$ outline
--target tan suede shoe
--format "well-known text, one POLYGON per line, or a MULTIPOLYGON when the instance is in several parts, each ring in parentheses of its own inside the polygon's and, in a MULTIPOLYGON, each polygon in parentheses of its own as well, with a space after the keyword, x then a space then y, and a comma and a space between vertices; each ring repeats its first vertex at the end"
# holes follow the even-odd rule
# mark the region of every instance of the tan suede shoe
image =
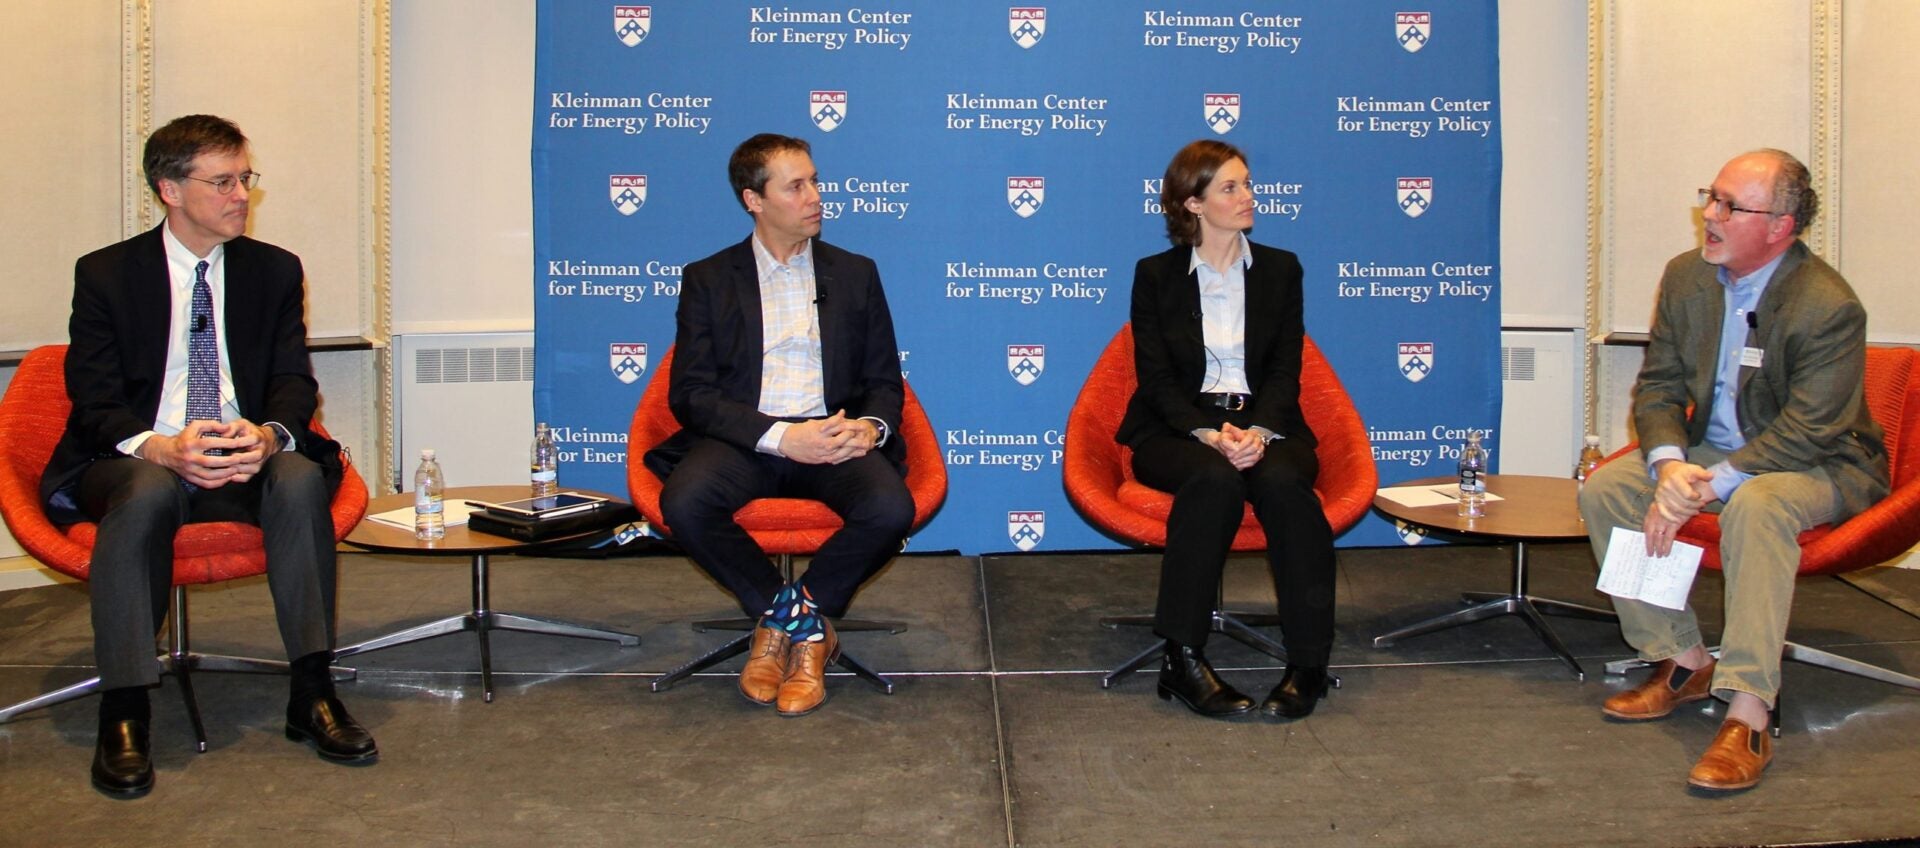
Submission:
POLYGON ((1740 790, 1756 786, 1772 759, 1771 738, 1765 731, 1754 729, 1737 719, 1727 719, 1722 725, 1716 737, 1690 771, 1688 781, 1692 786, 1713 790, 1740 790))
POLYGON ((825 638, 819 641, 793 643, 787 677, 778 689, 776 706, 780 715, 788 717, 804 715, 816 709, 826 700, 827 694, 824 678, 826 667, 838 658, 838 639, 831 623, 823 619, 825 626, 825 638))
POLYGON ((771 705, 787 675, 790 653, 790 639, 783 630, 767 625, 764 617, 753 632, 748 659, 739 677, 739 690, 749 701, 761 705, 771 705))
POLYGON ((1710 661, 1708 665, 1698 670, 1687 671, 1670 659, 1659 662, 1646 680, 1634 688, 1614 694, 1605 701, 1602 708, 1606 715, 1623 720, 1638 721, 1662 718, 1670 714, 1680 705, 1705 699, 1709 696, 1713 674, 1718 661, 1710 661), (1674 678, 1680 675, 1688 675, 1678 685, 1674 685, 1674 678))

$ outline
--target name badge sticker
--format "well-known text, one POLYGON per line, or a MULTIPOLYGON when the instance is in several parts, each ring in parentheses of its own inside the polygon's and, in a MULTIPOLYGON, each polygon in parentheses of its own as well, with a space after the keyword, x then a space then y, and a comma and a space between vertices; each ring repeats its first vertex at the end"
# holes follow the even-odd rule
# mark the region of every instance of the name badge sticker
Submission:
POLYGON ((1740 357, 1740 366, 1755 368, 1761 367, 1764 357, 1764 349, 1752 347, 1743 347, 1740 357))

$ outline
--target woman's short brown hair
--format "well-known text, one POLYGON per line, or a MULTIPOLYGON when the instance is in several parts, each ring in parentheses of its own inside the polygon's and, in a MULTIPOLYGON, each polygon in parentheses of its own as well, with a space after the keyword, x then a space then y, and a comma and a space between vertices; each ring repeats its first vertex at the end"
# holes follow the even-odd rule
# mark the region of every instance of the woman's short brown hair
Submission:
POLYGON ((1212 139, 1200 139, 1187 144, 1171 160, 1164 175, 1160 197, 1169 240, 1176 246, 1193 246, 1199 243, 1199 217, 1185 208, 1185 201, 1203 194, 1221 167, 1235 158, 1247 163, 1245 155, 1234 145, 1212 139))

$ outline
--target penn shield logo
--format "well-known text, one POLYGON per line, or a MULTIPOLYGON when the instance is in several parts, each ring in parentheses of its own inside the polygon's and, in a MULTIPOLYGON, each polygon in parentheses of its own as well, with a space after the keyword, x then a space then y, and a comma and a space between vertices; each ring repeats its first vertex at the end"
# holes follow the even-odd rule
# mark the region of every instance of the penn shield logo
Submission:
POLYGON ((1429 536, 1430 530, 1426 527, 1410 524, 1402 520, 1395 519, 1395 534, 1404 545, 1412 546, 1421 544, 1429 536))
POLYGON ((1044 37, 1046 28, 1046 9, 1042 7, 1010 7, 1008 15, 1008 27, 1011 38, 1023 49, 1030 49, 1044 37))
POLYGON ((1042 375, 1045 365, 1045 345, 1007 345, 1007 365, 1010 376, 1022 386, 1031 385, 1042 375))
POLYGON ((609 198, 614 207, 623 215, 632 215, 644 205, 647 195, 647 176, 643 174, 609 175, 609 198))
POLYGON ((624 384, 631 384, 637 381, 645 372, 648 360, 648 346, 644 343, 611 343, 609 349, 609 366, 614 375, 624 384))
POLYGON ((1208 93, 1203 95, 1203 116, 1207 126, 1217 134, 1223 135, 1231 131, 1239 121, 1241 113, 1241 95, 1237 93, 1208 93))
POLYGON ((1399 342, 1398 347, 1398 368, 1402 376, 1409 381, 1416 383, 1426 378, 1432 371, 1435 361, 1435 345, 1430 342, 1399 342))
POLYGON ((1045 511, 1008 511, 1007 516, 1007 528, 1009 540, 1020 551, 1030 551, 1039 545, 1044 536, 1046 520, 1045 511))
POLYGON ((1431 12, 1395 12, 1395 37, 1402 48, 1410 53, 1419 52, 1428 42, 1431 35, 1431 12))
POLYGON ((651 6, 615 5, 614 10, 614 28, 616 36, 622 44, 629 48, 637 46, 649 35, 651 26, 651 6))
POLYGON ((839 127, 845 121, 848 108, 848 95, 846 91, 825 91, 817 90, 809 92, 809 119, 820 129, 825 132, 831 132, 839 127))
POLYGON ((1408 216, 1414 218, 1420 217, 1431 205, 1434 194, 1434 180, 1430 177, 1398 177, 1397 182, 1397 203, 1401 211, 1408 216))
POLYGON ((1007 178, 1007 200, 1012 211, 1022 218, 1027 218, 1039 211, 1045 200, 1045 178, 1034 176, 1014 176, 1007 178))

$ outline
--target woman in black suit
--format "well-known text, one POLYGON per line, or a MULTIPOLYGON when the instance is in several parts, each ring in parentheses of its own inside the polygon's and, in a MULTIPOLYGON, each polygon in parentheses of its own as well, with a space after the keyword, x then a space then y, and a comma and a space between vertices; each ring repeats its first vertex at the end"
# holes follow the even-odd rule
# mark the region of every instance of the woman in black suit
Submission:
POLYGON ((1209 718, 1250 713, 1256 702, 1220 679, 1203 654, 1226 555, 1248 501, 1265 531, 1288 662, 1284 677, 1259 707, 1269 716, 1292 719, 1307 716, 1326 692, 1333 627, 1334 563, 1332 532, 1313 488, 1318 469, 1315 440, 1298 407, 1303 338, 1301 266, 1293 253, 1249 242, 1255 205, 1245 155, 1228 143, 1200 139, 1179 150, 1167 168, 1160 196, 1172 249, 1138 261, 1132 294, 1131 317, 1138 385, 1115 439, 1133 448, 1132 468, 1139 482, 1174 494, 1161 573, 1155 631, 1171 642, 1160 672, 1158 692, 1209 718))

